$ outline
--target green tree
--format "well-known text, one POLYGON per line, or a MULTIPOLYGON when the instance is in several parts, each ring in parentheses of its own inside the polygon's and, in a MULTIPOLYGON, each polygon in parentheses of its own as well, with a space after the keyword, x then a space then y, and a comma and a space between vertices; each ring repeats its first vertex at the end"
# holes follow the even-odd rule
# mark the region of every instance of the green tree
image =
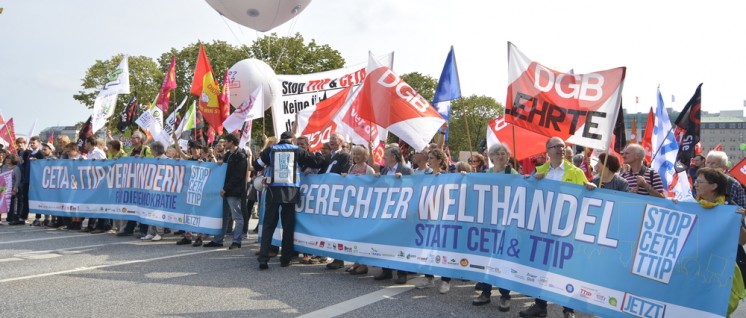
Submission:
POLYGON ((452 101, 449 128, 449 139, 447 143, 450 147, 452 153, 455 157, 459 151, 480 151, 479 145, 486 135, 486 131, 489 120, 496 118, 503 113, 503 105, 498 103, 493 97, 472 95, 471 96, 452 101), (469 132, 467 137, 467 123, 469 132))
POLYGON ((424 97, 427 101, 433 101, 434 93, 438 83, 436 79, 431 76, 422 74, 418 72, 412 72, 401 75, 402 80, 408 84, 417 92, 424 97))
MULTIPOLYGON (((162 80, 164 74, 158 67, 154 60, 148 57, 142 56, 130 56, 128 60, 128 64, 130 75, 130 90, 132 93, 137 92, 141 103, 148 103, 153 100, 156 96, 160 87, 159 77, 162 80)), ((72 97, 89 108, 93 108, 95 99, 102 87, 108 82, 107 75, 116 69, 123 58, 122 53, 107 60, 98 60, 86 71, 86 75, 82 80, 82 89, 72 97)), ((121 112, 131 96, 119 94, 115 108, 115 114, 121 112)), ((114 128, 118 120, 118 116, 112 116, 107 123, 106 127, 110 129, 114 128)))
POLYGON ((248 49, 252 56, 263 61, 272 67, 277 74, 306 74, 331 70, 340 68, 344 66, 345 61, 339 52, 326 44, 322 45, 317 44, 313 39, 306 45, 304 39, 298 32, 294 36, 278 37, 276 32, 256 40, 248 49))

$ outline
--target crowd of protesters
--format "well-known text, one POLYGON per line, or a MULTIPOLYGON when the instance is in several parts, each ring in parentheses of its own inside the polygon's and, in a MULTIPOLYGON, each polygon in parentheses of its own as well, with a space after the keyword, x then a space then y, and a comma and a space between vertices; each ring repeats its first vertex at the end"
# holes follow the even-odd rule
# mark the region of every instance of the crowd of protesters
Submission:
MULTIPOLYGON (((41 142, 37 135, 29 139, 19 138, 15 141, 17 152, 0 151, 0 172, 12 171, 12 198, 6 220, 8 225, 31 225, 94 233, 110 233, 119 236, 135 236, 143 240, 159 241, 169 234, 177 237, 176 244, 209 247, 224 247, 224 235, 216 235, 206 244, 207 235, 166 229, 130 221, 60 217, 37 214, 29 217, 30 162, 34 160, 114 160, 126 156, 227 163, 226 179, 220 193, 224 199, 223 232, 231 237, 230 249, 242 248, 241 242, 248 237, 251 212, 260 200, 259 190, 265 191, 266 209, 263 222, 261 247, 257 253, 260 270, 269 270, 268 260, 280 254, 280 267, 288 267, 294 260, 304 264, 328 263, 325 255, 299 255, 294 251, 295 205, 300 199, 299 182, 304 175, 331 173, 353 178, 357 176, 392 176, 399 178, 409 175, 436 175, 446 173, 476 173, 521 174, 541 180, 551 180, 582 185, 590 189, 601 188, 647 196, 666 198, 661 176, 644 162, 645 150, 639 144, 630 144, 618 155, 601 153, 593 165, 588 152, 576 153, 559 138, 550 138, 546 144, 546 153, 527 161, 516 162, 511 156, 511 149, 501 144, 492 145, 481 154, 474 154, 465 162, 455 162, 441 142, 432 144, 420 151, 413 152, 396 143, 386 145, 383 156, 383 164, 377 164, 371 156, 372 151, 368 145, 349 145, 342 133, 334 133, 318 152, 309 152, 309 140, 303 136, 295 138, 292 132, 285 132, 279 137, 263 137, 264 144, 256 156, 240 147, 238 137, 230 133, 209 147, 193 140, 188 142, 186 154, 179 146, 166 147, 160 142, 145 143, 143 133, 135 132, 131 137, 131 147, 127 153, 122 142, 109 135, 104 139, 91 136, 85 142, 85 153, 66 136, 59 136, 55 143, 41 142), (283 222, 282 247, 272 245, 272 235, 278 222, 283 222), (282 165, 292 161, 296 165, 282 165)), ((723 151, 711 151, 706 156, 696 155, 688 171, 696 201, 706 208, 728 203, 746 208, 746 195, 741 184, 727 173, 728 157, 723 151)), ((547 302, 537 297, 533 305, 519 312, 519 317, 547 317, 547 302)), ((481 282, 474 287, 482 293, 471 304, 481 306, 491 303, 492 285, 481 282)), ((737 263, 746 271, 746 256, 741 245, 746 243, 746 228, 742 227, 738 244, 737 263)), ((498 309, 505 312, 510 311, 511 291, 497 287, 500 294, 498 309)), ((368 265, 355 263, 345 269, 351 275, 368 274, 368 265)), ((394 269, 382 268, 373 278, 380 281, 394 279, 394 269)), ((422 289, 436 286, 436 277, 426 275, 415 287, 422 289)), ((396 271, 395 283, 404 285, 415 272, 396 271)), ((437 286, 440 294, 450 292, 450 277, 441 277, 437 286)), ((329 271, 345 268, 345 261, 334 260, 325 265, 329 271)), ((566 306, 563 310, 564 317, 575 317, 574 311, 566 306)))

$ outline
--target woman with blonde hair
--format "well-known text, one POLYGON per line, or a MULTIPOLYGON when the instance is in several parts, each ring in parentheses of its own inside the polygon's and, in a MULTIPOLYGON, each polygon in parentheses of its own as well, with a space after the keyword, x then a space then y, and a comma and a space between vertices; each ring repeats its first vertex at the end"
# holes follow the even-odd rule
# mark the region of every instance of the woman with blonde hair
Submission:
MULTIPOLYGON (((367 164, 369 153, 365 147, 358 145, 352 147, 351 152, 351 157, 353 162, 347 174, 341 174, 344 176, 350 175, 357 176, 363 175, 374 176, 375 172, 371 166, 367 164)), ((346 269, 345 271, 353 275, 362 275, 368 273, 368 266, 356 263, 346 269)))

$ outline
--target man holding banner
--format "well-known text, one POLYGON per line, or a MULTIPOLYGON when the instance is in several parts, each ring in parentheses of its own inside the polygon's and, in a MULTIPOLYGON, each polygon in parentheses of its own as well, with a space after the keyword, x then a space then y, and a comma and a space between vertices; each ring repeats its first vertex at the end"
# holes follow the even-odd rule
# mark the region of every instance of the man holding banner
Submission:
POLYGON ((291 132, 287 131, 281 134, 281 139, 279 143, 264 150, 254 164, 254 168, 258 171, 263 170, 266 184, 268 184, 266 198, 266 210, 263 221, 261 243, 258 259, 260 270, 268 270, 269 253, 274 232, 280 217, 282 218, 282 246, 281 267, 288 267, 294 254, 295 205, 300 200, 300 165, 318 165, 321 161, 320 155, 312 155, 307 151, 292 144, 291 140, 293 136, 291 132))
MULTIPOLYGON (((579 168, 575 167, 572 163, 564 159, 565 149, 566 147, 563 140, 558 137, 551 137, 546 144, 547 154, 549 158, 549 162, 537 167, 534 177, 539 180, 546 179, 583 185, 587 182, 584 172, 579 168)), ((547 317, 547 301, 537 298, 536 297, 535 304, 525 310, 519 312, 520 317, 547 317)), ((565 318, 574 318, 575 314, 573 308, 563 307, 563 313, 565 318)))

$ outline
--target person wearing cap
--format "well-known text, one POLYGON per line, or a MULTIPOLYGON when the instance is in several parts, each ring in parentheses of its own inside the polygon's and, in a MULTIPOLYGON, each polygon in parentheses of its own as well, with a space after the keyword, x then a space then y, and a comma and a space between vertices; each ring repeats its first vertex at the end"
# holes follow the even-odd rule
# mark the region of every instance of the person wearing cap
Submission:
MULTIPOLYGON (((200 142, 195 140, 189 140, 187 144, 189 154, 184 154, 180 147, 176 147, 177 152, 180 154, 181 158, 192 161, 202 161, 202 146, 200 142)), ((200 233, 185 231, 178 231, 174 234, 184 234, 184 237, 176 242, 176 245, 186 245, 190 244, 194 247, 198 247, 203 245, 203 235, 200 233), (196 237, 193 243, 192 239, 193 237, 196 237)))
POLYGON ((55 155, 55 151, 56 151, 55 147, 52 143, 48 143, 44 142, 46 143, 42 143, 42 150, 41 148, 42 154, 43 154, 45 159, 50 160, 54 160, 58 159, 55 155))
POLYGON ((232 233, 232 243, 228 249, 241 248, 242 230, 245 221, 240 206, 240 200, 242 195, 245 190, 246 180, 246 170, 247 168, 246 155, 238 149, 239 140, 237 136, 233 134, 228 134, 225 138, 225 144, 226 150, 222 162, 227 164, 226 175, 223 188, 221 189, 220 194, 223 199, 223 220, 222 233, 215 236, 214 240, 204 245, 204 247, 223 247, 224 234, 230 226, 229 222, 231 217, 236 224, 232 233))
POLYGON ((268 269, 269 254, 272 243, 272 237, 280 217, 283 228, 281 267, 289 266, 294 253, 295 205, 300 201, 300 165, 317 166, 323 161, 320 155, 314 155, 292 144, 293 135, 289 131, 281 134, 281 140, 275 145, 261 152, 254 163, 255 170, 262 171, 266 179, 266 209, 262 226, 262 232, 261 245, 258 258, 259 267, 262 271, 268 269))

